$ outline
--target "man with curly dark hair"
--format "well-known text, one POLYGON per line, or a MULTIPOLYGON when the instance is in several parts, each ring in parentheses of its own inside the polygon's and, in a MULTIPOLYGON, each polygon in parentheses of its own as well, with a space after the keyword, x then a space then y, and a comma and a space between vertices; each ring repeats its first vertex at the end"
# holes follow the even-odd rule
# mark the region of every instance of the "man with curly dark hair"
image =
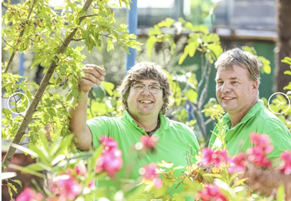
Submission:
MULTIPOLYGON (((118 142, 118 148, 122 150, 122 155, 124 164, 129 164, 136 161, 130 157, 130 149, 138 142, 143 135, 157 137, 158 141, 155 153, 147 153, 141 160, 131 174, 131 178, 135 179, 139 177, 138 171, 140 166, 154 162, 159 162, 164 161, 174 163, 174 166, 187 165, 185 154, 192 146, 192 153, 197 154, 199 147, 196 137, 192 130, 184 124, 168 119, 165 114, 169 107, 171 100, 171 94, 168 77, 165 72, 163 72, 160 66, 147 62, 143 62, 137 64, 129 70, 122 83, 120 88, 123 116, 119 117, 97 117, 86 121, 87 117, 87 106, 88 94, 91 88, 95 84, 99 85, 104 79, 105 70, 95 65, 87 65, 82 69, 85 76, 79 80, 79 91, 84 93, 84 98, 80 101, 75 109, 70 108, 71 119, 70 122, 70 129, 77 138, 76 146, 83 151, 89 150, 92 146, 99 147, 99 140, 103 134, 111 138, 118 142)), ((122 169, 118 174, 119 177, 123 177, 126 170, 122 169)))

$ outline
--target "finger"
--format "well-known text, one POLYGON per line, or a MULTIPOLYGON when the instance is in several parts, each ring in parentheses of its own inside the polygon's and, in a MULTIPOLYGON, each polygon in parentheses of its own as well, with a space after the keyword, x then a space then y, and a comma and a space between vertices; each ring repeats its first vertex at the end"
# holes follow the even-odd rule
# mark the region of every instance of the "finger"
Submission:
POLYGON ((79 85, 82 91, 86 92, 90 91, 92 87, 94 84, 92 81, 86 79, 82 79, 79 81, 79 85))
POLYGON ((86 64, 85 67, 92 68, 98 72, 100 74, 104 76, 106 74, 106 70, 105 69, 93 64, 86 64))
POLYGON ((85 76, 81 78, 84 79, 88 80, 94 83, 99 85, 101 81, 105 80, 104 79, 104 77, 99 75, 99 77, 95 77, 98 75, 94 75, 89 73, 85 73, 85 76))
POLYGON ((101 73, 95 69, 91 67, 85 67, 82 69, 84 73, 86 78, 90 79, 90 74, 94 76, 98 79, 102 81, 105 79, 104 76, 105 75, 101 73))

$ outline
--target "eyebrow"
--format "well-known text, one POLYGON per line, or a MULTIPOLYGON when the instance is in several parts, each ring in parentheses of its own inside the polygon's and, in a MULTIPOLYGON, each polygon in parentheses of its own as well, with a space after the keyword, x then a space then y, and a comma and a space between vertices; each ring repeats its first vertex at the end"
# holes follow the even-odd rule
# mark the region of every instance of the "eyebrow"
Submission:
MULTIPOLYGON (((241 80, 237 77, 231 77, 227 79, 234 80, 241 80)), ((214 80, 218 81, 219 80, 223 80, 221 78, 217 78, 214 80)))
MULTIPOLYGON (((159 82, 152 82, 150 83, 148 84, 150 85, 160 85, 159 82)), ((133 83, 144 84, 146 84, 141 81, 136 81, 133 83)))

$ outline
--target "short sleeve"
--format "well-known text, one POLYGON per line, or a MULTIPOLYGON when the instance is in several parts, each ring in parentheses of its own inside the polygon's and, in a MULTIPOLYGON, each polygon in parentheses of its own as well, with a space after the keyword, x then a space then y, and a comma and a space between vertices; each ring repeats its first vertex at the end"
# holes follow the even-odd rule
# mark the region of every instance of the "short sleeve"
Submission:
POLYGON ((110 135, 109 130, 110 132, 111 122, 108 117, 97 117, 92 119, 91 119, 87 121, 87 124, 89 128, 91 131, 92 135, 93 145, 94 147, 98 147, 100 145, 99 141, 102 135, 105 135, 109 137, 110 135))

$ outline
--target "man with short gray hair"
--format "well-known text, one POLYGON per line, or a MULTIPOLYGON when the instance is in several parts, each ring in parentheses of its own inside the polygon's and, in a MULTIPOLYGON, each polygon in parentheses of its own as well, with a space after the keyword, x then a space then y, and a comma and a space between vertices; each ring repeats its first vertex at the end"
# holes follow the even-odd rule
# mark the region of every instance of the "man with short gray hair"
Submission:
POLYGON ((291 136, 286 126, 273 114, 265 108, 262 100, 259 100, 259 93, 258 89, 260 80, 260 69, 257 57, 250 53, 237 48, 224 52, 218 59, 215 64, 217 71, 215 81, 216 79, 216 94, 218 101, 227 114, 223 116, 219 124, 214 130, 209 143, 209 146, 215 148, 222 148, 222 141, 216 136, 221 134, 223 135, 229 155, 235 155, 241 152, 245 153, 248 148, 253 146, 250 141, 249 136, 251 132, 255 132, 268 135, 272 142, 274 149, 268 156, 271 159, 279 158, 280 154, 286 150, 291 150, 291 136))

